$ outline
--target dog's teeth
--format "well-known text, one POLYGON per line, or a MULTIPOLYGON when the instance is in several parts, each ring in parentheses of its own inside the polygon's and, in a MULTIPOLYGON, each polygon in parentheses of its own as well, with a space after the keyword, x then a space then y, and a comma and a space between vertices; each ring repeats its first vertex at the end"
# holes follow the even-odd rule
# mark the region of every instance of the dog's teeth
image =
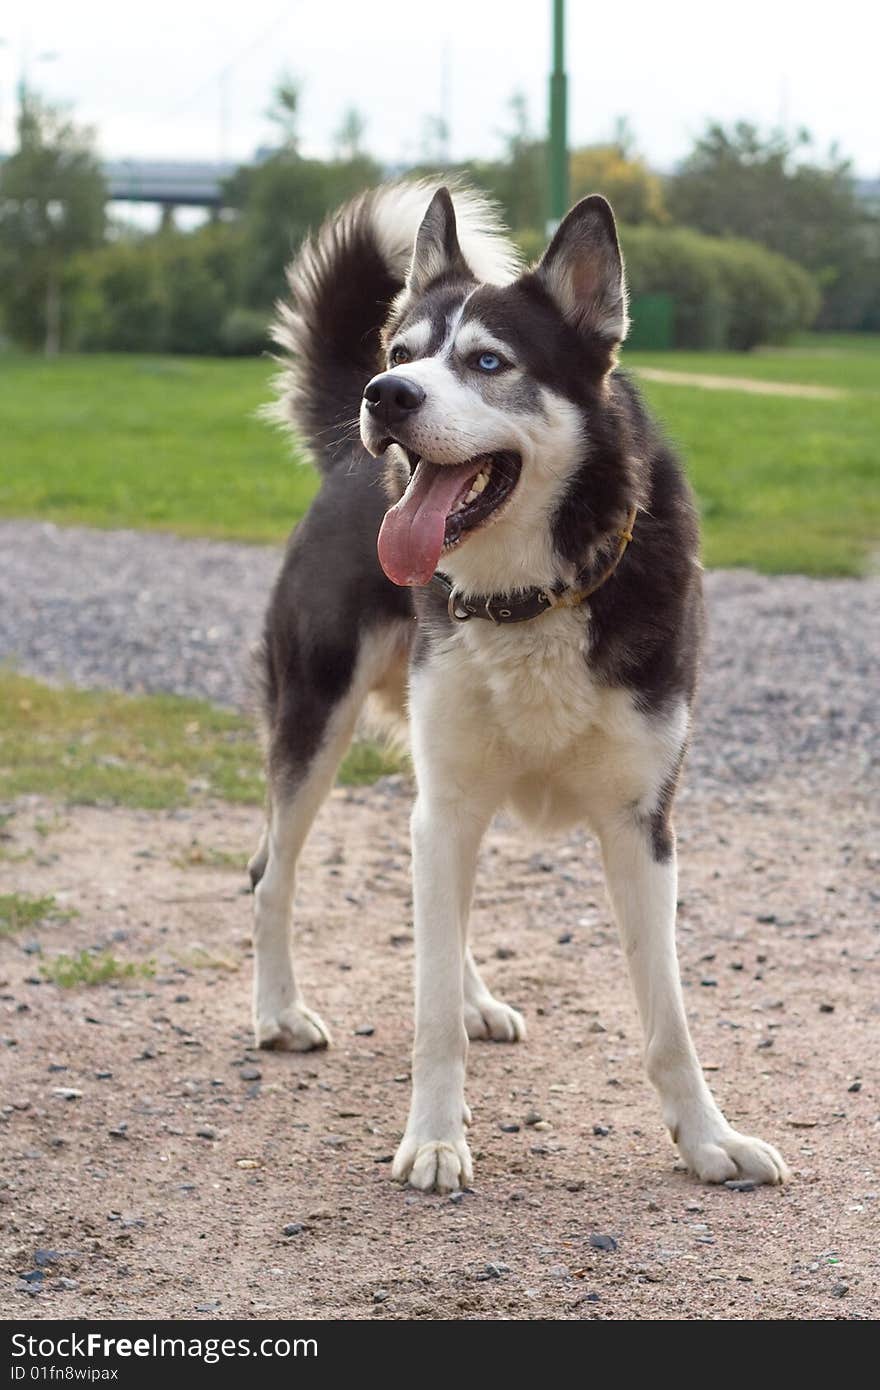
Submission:
POLYGON ((475 500, 479 493, 478 489, 473 485, 464 499, 465 504, 468 504, 475 500))
POLYGON ((478 494, 482 492, 488 484, 489 478, 488 470, 482 470, 472 485, 472 492, 478 494))

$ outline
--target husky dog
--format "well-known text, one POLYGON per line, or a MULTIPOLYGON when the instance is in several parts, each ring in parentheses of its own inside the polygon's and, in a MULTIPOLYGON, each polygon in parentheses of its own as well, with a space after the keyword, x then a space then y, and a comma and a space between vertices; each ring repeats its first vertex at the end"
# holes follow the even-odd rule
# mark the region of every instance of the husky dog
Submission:
POLYGON ((689 730, 703 620, 695 506, 680 467, 615 358, 628 326, 623 266, 611 207, 599 195, 584 199, 563 220, 538 266, 525 270, 485 201, 470 191, 407 183, 370 192, 349 203, 304 247, 289 271, 292 305, 281 307, 274 334, 284 353, 276 413, 308 443, 323 478, 320 494, 292 536, 268 609, 262 655, 269 791, 267 827, 250 867, 255 893, 255 1034, 260 1047, 305 1050, 327 1046, 329 1030, 299 992, 291 956, 290 921, 297 858, 371 693, 408 715, 418 792, 412 819, 416 967, 413 1099, 392 1175, 421 1189, 447 1192, 472 1181, 464 1080, 469 1037, 516 1043, 526 1035, 522 1015, 492 995, 467 947, 468 920, 480 843, 494 813, 505 804, 540 829, 584 823, 596 834, 644 1028, 646 1066, 673 1140, 689 1168, 703 1181, 781 1182, 789 1175, 775 1148, 730 1127, 706 1084, 686 1023, 675 945, 676 865, 671 809, 689 730))

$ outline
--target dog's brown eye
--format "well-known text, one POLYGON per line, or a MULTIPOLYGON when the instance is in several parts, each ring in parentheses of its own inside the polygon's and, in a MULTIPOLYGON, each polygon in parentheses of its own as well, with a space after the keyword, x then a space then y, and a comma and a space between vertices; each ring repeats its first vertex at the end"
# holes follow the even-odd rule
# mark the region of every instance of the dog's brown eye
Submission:
POLYGON ((389 358, 391 366, 396 366, 411 361, 411 357, 408 351, 402 345, 397 345, 391 351, 389 358))

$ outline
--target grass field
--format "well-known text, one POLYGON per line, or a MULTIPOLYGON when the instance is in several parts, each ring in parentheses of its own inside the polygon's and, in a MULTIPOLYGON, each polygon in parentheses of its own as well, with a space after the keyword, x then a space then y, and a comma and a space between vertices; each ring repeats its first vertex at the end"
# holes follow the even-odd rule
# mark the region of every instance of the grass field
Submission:
MULTIPOLYGON (((28 793, 54 796, 69 804, 114 804, 161 810, 213 797, 229 801, 259 804, 263 799, 262 758, 254 725, 250 720, 204 702, 164 695, 134 697, 116 693, 51 688, 11 671, 0 669, 0 803, 28 793)), ((371 743, 355 743, 342 766, 339 780, 346 784, 363 784, 400 769, 400 762, 371 743)))
MULTIPOLYGON (((67 358, 55 363, 13 356, 0 358, 0 416, 4 423, 3 466, 0 470, 0 515, 41 517, 61 523, 148 528, 251 541, 278 541, 302 514, 316 486, 311 470, 297 465, 288 442, 253 417, 267 396, 272 367, 265 361, 96 356, 67 358)), ((706 562, 710 565, 750 565, 766 572, 798 571, 813 574, 860 574, 868 567, 880 529, 880 490, 877 485, 880 426, 880 339, 812 335, 789 347, 747 354, 643 353, 624 357, 626 364, 843 388, 849 395, 836 401, 767 397, 648 382, 643 387, 671 437, 682 448, 703 512, 706 562)))

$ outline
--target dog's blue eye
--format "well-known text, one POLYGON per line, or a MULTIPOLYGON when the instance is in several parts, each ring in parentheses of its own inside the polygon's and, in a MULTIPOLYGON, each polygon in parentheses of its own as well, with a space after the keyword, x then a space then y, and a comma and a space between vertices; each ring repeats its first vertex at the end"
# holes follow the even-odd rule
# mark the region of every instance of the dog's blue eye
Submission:
POLYGON ((478 357, 477 364, 480 370, 491 373, 497 371, 501 365, 501 360, 497 354, 490 352, 484 352, 478 357))
POLYGON ((392 366, 400 365, 411 361, 411 357, 406 348, 401 345, 397 345, 392 349, 389 360, 392 366))

